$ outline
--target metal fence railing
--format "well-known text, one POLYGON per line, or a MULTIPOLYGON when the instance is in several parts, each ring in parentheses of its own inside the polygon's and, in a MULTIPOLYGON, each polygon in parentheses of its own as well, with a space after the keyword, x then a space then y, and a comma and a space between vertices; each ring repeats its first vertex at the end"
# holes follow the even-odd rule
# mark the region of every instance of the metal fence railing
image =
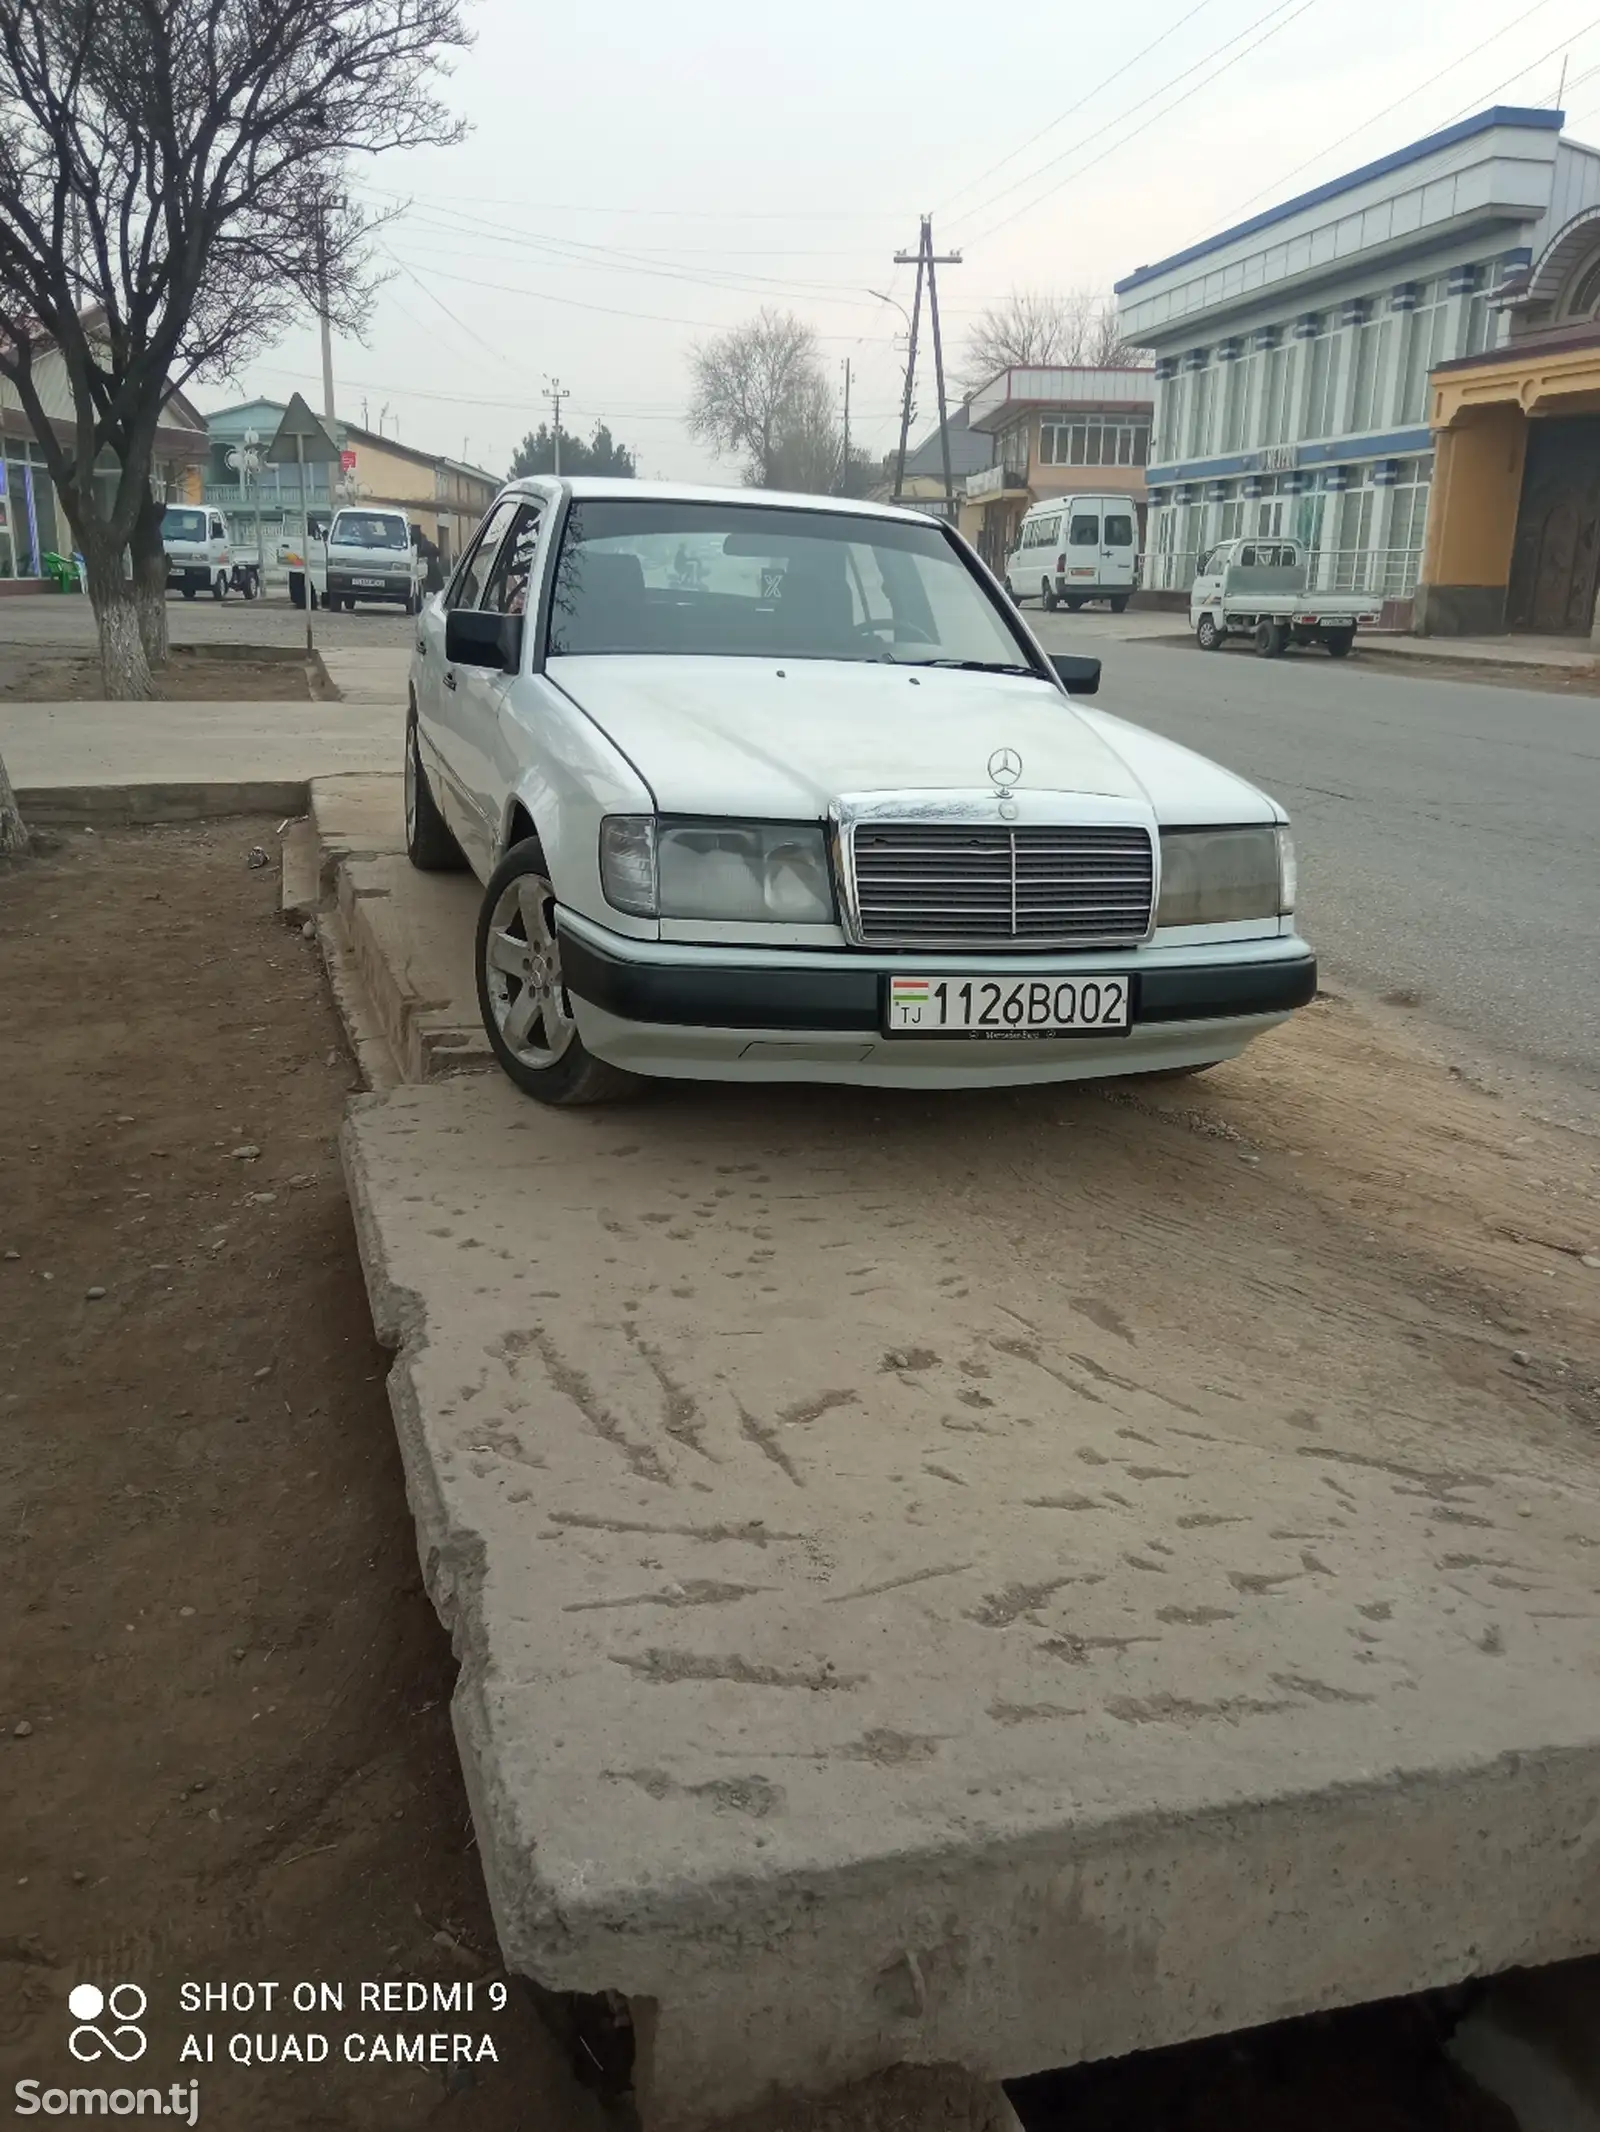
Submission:
MULTIPOLYGON (((1311 553, 1307 588, 1315 592, 1363 592, 1379 600, 1404 600, 1414 595, 1422 561, 1420 546, 1378 549, 1317 549, 1311 553)), ((1186 591, 1191 586, 1206 548, 1154 552, 1145 558, 1144 583, 1154 591, 1186 591)))

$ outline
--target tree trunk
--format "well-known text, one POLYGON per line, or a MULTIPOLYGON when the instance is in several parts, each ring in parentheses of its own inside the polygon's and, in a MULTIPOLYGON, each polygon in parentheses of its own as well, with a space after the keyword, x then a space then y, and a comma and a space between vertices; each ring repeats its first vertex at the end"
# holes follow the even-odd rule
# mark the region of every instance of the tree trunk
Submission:
POLYGON ((169 645, 166 594, 167 567, 161 529, 166 506, 152 497, 147 507, 142 506, 131 544, 134 574, 133 587, 141 640, 149 669, 158 670, 168 663, 169 645))
POLYGON ((29 833, 24 823, 2 758, 0 758, 0 858, 16 858, 28 856, 30 848, 29 833))
POLYGON ((131 581, 123 573, 121 552, 97 540, 83 549, 90 596, 96 619, 106 698, 114 700, 144 700, 152 696, 154 690, 131 581))

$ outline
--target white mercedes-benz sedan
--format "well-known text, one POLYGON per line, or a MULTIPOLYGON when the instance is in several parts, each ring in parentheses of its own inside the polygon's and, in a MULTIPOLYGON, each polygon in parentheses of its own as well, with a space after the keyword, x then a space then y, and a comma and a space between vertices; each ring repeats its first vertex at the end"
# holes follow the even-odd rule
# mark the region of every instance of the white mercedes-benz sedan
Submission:
POLYGON ((625 1092, 633 1075, 959 1087, 1196 1070, 1229 1057, 1314 996, 1316 961, 1294 926, 1294 863, 1284 810, 1241 779, 1182 747, 1076 700, 1096 693, 1099 662, 1048 656, 965 542, 925 514, 839 499, 595 480, 527 479, 508 486, 416 630, 405 754, 407 850, 420 869, 469 864, 484 885, 476 945, 478 995, 493 1052, 517 1087, 551 1104, 587 1103, 625 1092))

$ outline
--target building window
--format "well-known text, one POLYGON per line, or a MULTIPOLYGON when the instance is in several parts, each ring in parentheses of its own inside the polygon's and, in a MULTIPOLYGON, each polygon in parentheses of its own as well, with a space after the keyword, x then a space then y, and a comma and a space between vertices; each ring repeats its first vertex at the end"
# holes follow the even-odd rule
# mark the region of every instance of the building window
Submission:
POLYGON ((1205 368, 1194 373, 1191 388, 1190 417, 1188 432, 1188 456, 1196 458, 1206 456, 1212 449, 1211 438, 1216 370, 1209 362, 1205 368))
POLYGON ((1300 434, 1304 438, 1321 438, 1334 434, 1336 427, 1334 396, 1337 379, 1338 338, 1324 325, 1315 337, 1307 342, 1306 378, 1300 434))
POLYGON ((1282 344, 1266 353, 1256 442, 1265 446, 1286 441, 1287 393, 1291 347, 1282 344))
POLYGON ((1443 358, 1445 329, 1448 312, 1443 281, 1434 281, 1419 288, 1416 308, 1403 316, 1400 367, 1400 389, 1395 418, 1402 423, 1420 423, 1426 416, 1429 371, 1443 358))
POLYGON ((1026 486, 1029 462, 1028 430, 1026 422, 1012 426, 1002 433, 1000 441, 1002 466, 1007 484, 1026 486))
POLYGON ((1352 377, 1348 431, 1358 434, 1378 428, 1381 423, 1379 396, 1386 367, 1392 320, 1385 316, 1369 319, 1356 329, 1353 348, 1352 377))
POLYGON ((1431 477, 1431 459, 1404 461, 1393 489, 1387 554, 1384 559, 1384 584, 1372 588, 1393 599, 1412 596, 1422 563, 1431 477))
POLYGON ((1148 461, 1150 428, 1145 421, 1113 417, 1092 416, 1075 418, 1044 418, 1040 430, 1040 461, 1044 466, 1142 466, 1148 461))
POLYGON ((1600 303, 1600 256, 1596 256, 1585 265, 1573 284, 1571 297, 1565 308, 1567 316, 1574 317, 1588 317, 1600 303))
POLYGON ((1219 449, 1226 454, 1242 449, 1245 437, 1250 385, 1257 358, 1235 358, 1227 367, 1227 376, 1224 390, 1219 449))

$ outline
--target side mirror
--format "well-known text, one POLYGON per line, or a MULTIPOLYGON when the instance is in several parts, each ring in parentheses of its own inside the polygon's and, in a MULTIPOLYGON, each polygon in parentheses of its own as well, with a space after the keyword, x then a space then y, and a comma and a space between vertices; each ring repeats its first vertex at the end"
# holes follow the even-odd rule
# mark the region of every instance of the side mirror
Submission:
POLYGON ((1051 656, 1051 663, 1059 680, 1069 694, 1090 696, 1098 693, 1102 663, 1098 658, 1059 654, 1051 656))
POLYGON ((447 613, 445 653, 449 663, 478 666, 515 674, 520 669, 524 618, 519 615, 503 615, 474 609, 456 608, 447 613))

